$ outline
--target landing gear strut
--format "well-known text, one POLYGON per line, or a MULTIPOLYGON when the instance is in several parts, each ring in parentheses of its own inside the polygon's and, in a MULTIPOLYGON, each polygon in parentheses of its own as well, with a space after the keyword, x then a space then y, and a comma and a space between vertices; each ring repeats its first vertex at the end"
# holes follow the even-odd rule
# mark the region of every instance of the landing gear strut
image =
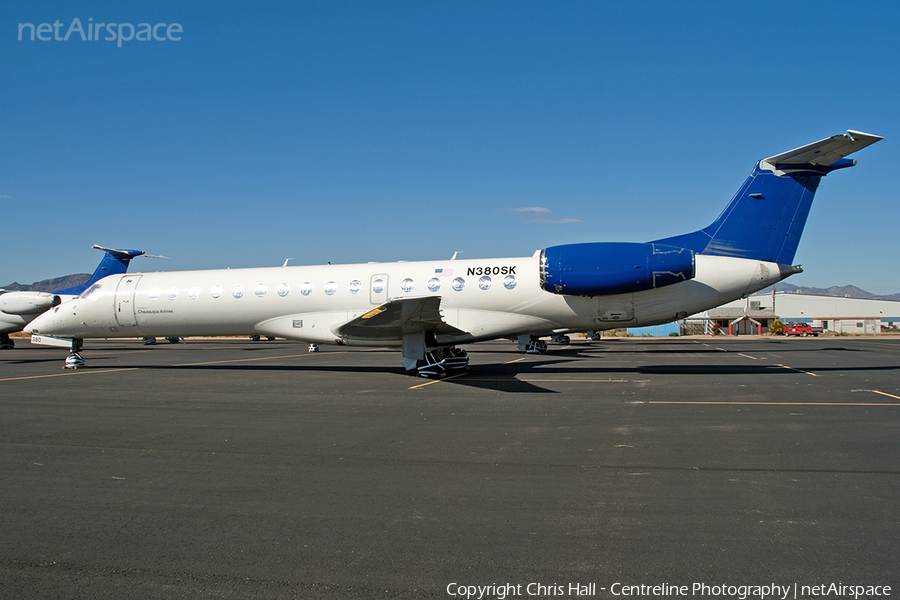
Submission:
POLYGON ((85 359, 81 356, 80 351, 83 345, 83 340, 79 339, 73 339, 69 356, 66 358, 63 369, 77 369, 85 366, 85 359))

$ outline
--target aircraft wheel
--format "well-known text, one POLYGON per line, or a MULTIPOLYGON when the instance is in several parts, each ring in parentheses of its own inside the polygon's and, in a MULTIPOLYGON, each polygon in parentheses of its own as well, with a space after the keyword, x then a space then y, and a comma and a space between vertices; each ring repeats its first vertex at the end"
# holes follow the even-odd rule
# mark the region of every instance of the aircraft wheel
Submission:
POLYGON ((547 342, 539 339, 532 339, 526 347, 526 354, 546 354, 547 350, 547 342))
POLYGON ((65 369, 75 369, 79 368, 84 367, 86 363, 82 356, 78 353, 71 353, 65 361, 64 366, 65 369))
POLYGON ((468 371, 469 367, 469 358, 467 352, 457 348, 453 347, 444 349, 443 354, 447 373, 460 373, 468 371))
POLYGON ((8 334, 3 334, 0 337, 0 349, 11 349, 15 347, 14 340, 11 339, 8 334))
POLYGON ((446 362, 440 350, 426 352, 424 360, 418 360, 416 369, 419 376, 434 379, 438 379, 444 376, 447 370, 446 366, 446 362))

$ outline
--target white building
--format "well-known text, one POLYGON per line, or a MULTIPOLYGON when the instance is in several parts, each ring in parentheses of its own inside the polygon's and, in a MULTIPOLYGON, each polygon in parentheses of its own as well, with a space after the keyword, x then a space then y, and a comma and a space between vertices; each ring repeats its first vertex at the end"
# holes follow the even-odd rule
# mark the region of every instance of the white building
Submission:
POLYGON ((900 327, 900 302, 827 296, 820 296, 798 293, 779 292, 774 294, 757 295, 735 301, 690 317, 685 321, 695 328, 702 322, 706 334, 716 327, 723 333, 731 332, 737 334, 757 334, 761 329, 764 334, 775 317, 784 323, 803 322, 837 333, 874 335, 886 330, 900 327))

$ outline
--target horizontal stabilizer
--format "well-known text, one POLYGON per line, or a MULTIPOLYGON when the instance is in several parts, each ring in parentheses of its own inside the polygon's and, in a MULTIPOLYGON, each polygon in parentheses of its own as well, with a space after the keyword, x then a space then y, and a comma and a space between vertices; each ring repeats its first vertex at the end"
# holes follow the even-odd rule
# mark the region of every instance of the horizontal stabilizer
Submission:
POLYGON ((801 147, 764 159, 762 162, 772 167, 779 165, 806 165, 829 166, 852 153, 856 152, 882 139, 882 137, 849 129, 846 134, 839 134, 801 147))

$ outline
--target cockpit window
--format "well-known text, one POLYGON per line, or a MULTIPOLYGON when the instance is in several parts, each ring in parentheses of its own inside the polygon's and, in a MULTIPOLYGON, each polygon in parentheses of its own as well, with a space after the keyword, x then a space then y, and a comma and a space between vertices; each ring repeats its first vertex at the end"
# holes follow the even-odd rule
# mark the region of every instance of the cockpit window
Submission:
POLYGON ((95 301, 99 296, 99 292, 102 286, 98 283, 93 285, 83 292, 79 297, 81 299, 85 299, 95 301))

